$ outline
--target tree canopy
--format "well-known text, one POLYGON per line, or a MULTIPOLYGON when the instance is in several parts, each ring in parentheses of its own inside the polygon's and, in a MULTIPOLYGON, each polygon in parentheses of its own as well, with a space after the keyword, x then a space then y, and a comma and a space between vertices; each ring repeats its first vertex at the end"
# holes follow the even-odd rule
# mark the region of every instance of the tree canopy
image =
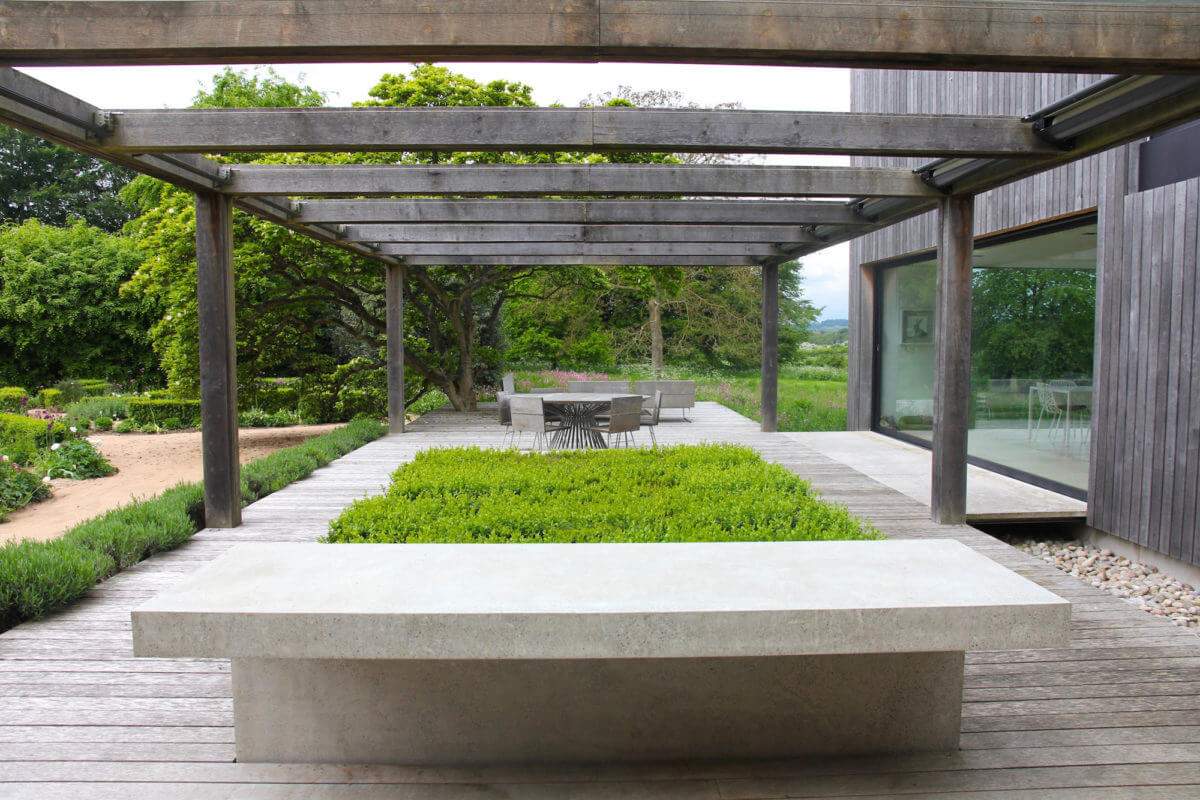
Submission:
POLYGON ((123 379, 157 369, 146 331, 156 314, 156 309, 135 296, 121 295, 120 288, 142 264, 142 257, 133 242, 78 222, 66 228, 46 225, 34 219, 18 225, 0 226, 0 353, 0 381, 32 389, 66 377, 93 377, 123 379))
POLYGON ((134 177, 132 172, 0 124, 0 223, 19 223, 34 218, 48 225, 65 226, 77 219, 108 232, 117 232, 135 213, 117 194, 134 177))

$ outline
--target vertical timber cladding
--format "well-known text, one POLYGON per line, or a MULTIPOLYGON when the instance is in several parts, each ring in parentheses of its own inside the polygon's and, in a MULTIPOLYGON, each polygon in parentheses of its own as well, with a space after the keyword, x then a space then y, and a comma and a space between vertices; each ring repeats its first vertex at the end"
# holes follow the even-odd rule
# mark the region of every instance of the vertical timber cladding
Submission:
MULTIPOLYGON (((1101 80, 1099 75, 913 71, 853 69, 851 80, 851 111, 859 112, 922 114, 1027 114, 1101 80)), ((872 424, 874 308, 871 268, 862 271, 861 265, 935 247, 938 241, 937 215, 930 212, 855 239, 850 242, 849 357, 848 428, 856 430, 868 430, 872 424)), ((1096 207, 1102 175, 1099 157, 1091 157, 1056 168, 976 196, 974 231, 977 236, 1096 207)), ((854 166, 918 167, 930 159, 856 156, 850 161, 854 166)))
POLYGON ((1200 179, 1192 179, 1141 192, 1136 190, 1137 151, 1126 146, 1106 156, 1110 184, 1101 199, 1099 245, 1101 293, 1097 320, 1098 334, 1092 478, 1095 488, 1089 504, 1089 524, 1115 536, 1200 566, 1200 362, 1200 179))

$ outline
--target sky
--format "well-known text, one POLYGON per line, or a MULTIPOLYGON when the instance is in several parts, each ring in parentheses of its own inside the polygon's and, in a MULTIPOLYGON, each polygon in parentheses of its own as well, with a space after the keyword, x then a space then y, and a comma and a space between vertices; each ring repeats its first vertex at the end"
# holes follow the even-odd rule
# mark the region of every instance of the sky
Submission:
MULTIPOLYGON (((849 70, 784 67, 706 65, 510 63, 454 63, 446 66, 479 81, 502 79, 530 84, 536 103, 574 106, 589 95, 629 86, 636 90, 665 89, 680 91, 687 100, 705 106, 737 101, 750 110, 849 111, 849 70)), ((104 109, 188 107, 200 86, 208 86, 220 68, 211 66, 179 66, 175 67, 73 67, 24 69, 31 75, 104 109)), ((301 82, 327 94, 328 104, 347 106, 364 99, 382 74, 411 71, 411 63, 387 64, 324 64, 275 66, 276 71, 291 81, 301 82)), ((823 310, 821 318, 847 318, 849 245, 842 244, 804 258, 806 297, 823 310)), ((842 157, 777 155, 763 157, 762 164, 833 165, 849 163, 842 157)))

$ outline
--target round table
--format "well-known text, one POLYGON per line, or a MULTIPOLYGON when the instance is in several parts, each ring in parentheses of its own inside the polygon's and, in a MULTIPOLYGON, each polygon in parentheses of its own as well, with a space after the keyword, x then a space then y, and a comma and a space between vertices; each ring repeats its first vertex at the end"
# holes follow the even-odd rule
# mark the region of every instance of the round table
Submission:
POLYGON ((554 448, 565 449, 605 449, 607 445, 603 433, 593 429, 599 427, 596 417, 609 410, 613 399, 619 397, 644 396, 627 393, 562 393, 536 395, 543 399, 547 420, 554 420, 562 423, 563 427, 554 432, 551 443, 554 448))

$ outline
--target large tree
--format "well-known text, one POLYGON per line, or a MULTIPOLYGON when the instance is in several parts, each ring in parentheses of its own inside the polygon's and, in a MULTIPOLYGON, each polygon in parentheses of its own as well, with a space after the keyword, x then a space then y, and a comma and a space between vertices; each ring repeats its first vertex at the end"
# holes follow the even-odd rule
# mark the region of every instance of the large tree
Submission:
POLYGON ((19 223, 29 219, 37 219, 49 225, 64 226, 77 219, 108 232, 118 231, 133 215, 133 210, 118 197, 118 191, 132 179, 133 174, 126 170, 0 124, 0 223, 19 223))
POLYGON ((119 290, 143 261, 133 242, 78 222, 67 228, 49 226, 32 219, 20 225, 0 226, 0 382, 21 385, 30 390, 66 378, 106 378, 118 381, 156 371, 146 331, 155 311, 136 298, 122 297, 119 290))

